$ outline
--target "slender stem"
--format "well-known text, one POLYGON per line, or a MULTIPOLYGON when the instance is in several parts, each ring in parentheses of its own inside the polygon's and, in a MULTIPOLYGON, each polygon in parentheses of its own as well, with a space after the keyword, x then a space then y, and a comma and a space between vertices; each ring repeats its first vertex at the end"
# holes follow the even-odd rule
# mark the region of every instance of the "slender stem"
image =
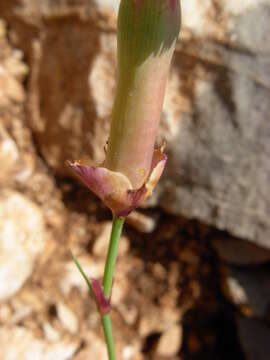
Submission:
MULTIPOLYGON (((104 296, 109 299, 110 297, 113 279, 114 270, 117 256, 119 242, 124 222, 124 218, 119 218, 114 216, 113 218, 112 229, 110 238, 110 242, 108 251, 107 256, 105 268, 103 280, 103 286, 104 296)), ((111 318, 109 313, 101 315, 101 317, 107 348, 109 360, 116 360, 114 341, 112 333, 112 329, 111 318)), ((78 269, 85 280, 87 284, 92 295, 95 297, 95 294, 92 288, 92 286, 87 276, 84 272, 77 258, 71 253, 74 261, 78 269)))
POLYGON ((115 348, 113 336, 112 331, 112 327, 111 318, 110 314, 106 314, 101 316, 101 319, 104 332, 105 339, 107 347, 107 349, 109 360, 116 360, 115 348))
MULTIPOLYGON (((119 218, 114 216, 113 219, 112 228, 109 247, 107 255, 105 268, 103 280, 103 288, 105 297, 109 298, 111 294, 111 289, 112 287, 114 270, 117 257, 118 247, 121 234, 124 222, 124 218, 119 218)), ((112 331, 112 327, 110 314, 106 314, 101 316, 102 323, 108 352, 109 360, 116 360, 114 341, 112 331)))
POLYGON ((111 294, 111 290, 112 286, 114 269, 116 261, 118 249, 119 242, 124 222, 124 218, 119 218, 114 216, 113 219, 112 229, 111 234, 109 247, 107 255, 106 263, 105 268, 103 280, 103 285, 104 293, 105 297, 109 298, 111 294))

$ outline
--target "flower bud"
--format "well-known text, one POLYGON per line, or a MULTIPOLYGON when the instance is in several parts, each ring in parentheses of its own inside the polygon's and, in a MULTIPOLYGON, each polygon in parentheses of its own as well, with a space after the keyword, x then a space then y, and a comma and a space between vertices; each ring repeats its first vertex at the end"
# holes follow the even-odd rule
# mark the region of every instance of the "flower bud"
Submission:
POLYGON ((127 176, 134 188, 138 188, 142 186, 149 175, 157 132, 163 104, 166 82, 171 60, 180 29, 180 9, 179 0, 121 0, 118 19, 118 79, 116 95, 113 110, 111 128, 105 164, 107 168, 121 173, 127 176))

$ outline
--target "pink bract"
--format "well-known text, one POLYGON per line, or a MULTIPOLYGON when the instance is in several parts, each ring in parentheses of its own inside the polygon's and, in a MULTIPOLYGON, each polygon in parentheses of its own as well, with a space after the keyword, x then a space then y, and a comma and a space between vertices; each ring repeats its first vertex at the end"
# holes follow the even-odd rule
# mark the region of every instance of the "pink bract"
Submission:
POLYGON ((101 199, 112 211, 117 217, 125 217, 132 211, 141 205, 152 192, 163 172, 167 159, 167 157, 162 150, 155 150, 153 157, 150 175, 144 184, 140 188, 136 189, 133 188, 131 183, 127 177, 119 172, 112 171, 102 166, 95 166, 89 163, 81 161, 68 162, 68 164, 85 185, 101 199))

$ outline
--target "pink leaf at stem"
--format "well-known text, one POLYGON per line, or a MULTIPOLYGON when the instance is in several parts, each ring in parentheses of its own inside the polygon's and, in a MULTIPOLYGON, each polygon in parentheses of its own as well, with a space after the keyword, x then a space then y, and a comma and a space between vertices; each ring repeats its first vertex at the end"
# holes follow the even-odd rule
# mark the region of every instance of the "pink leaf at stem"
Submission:
POLYGON ((102 287, 97 279, 92 278, 90 281, 94 295, 96 303, 100 313, 103 315, 104 315, 110 312, 111 308, 111 304, 110 299, 107 299, 104 294, 103 288, 102 287))

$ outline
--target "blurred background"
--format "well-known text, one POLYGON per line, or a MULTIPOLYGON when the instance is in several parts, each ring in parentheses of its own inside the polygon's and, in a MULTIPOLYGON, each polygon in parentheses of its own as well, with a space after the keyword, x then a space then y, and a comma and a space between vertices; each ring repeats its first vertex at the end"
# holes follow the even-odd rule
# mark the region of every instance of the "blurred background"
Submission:
MULTIPOLYGON (((270 121, 270 0, 182 0, 183 26, 170 74, 158 140, 166 139, 169 158, 164 176, 153 196, 146 206, 129 217, 121 241, 114 285, 112 316, 119 360, 270 360, 270 121)), ((110 229, 110 212, 71 175, 65 165, 65 159, 78 159, 86 154, 97 162, 104 160, 103 147, 107 139, 116 78, 116 24, 118 0, 0 0, 0 325, 0 360, 107 360, 98 313, 81 277, 71 260, 68 249, 75 253, 89 276, 102 277, 110 229)))

